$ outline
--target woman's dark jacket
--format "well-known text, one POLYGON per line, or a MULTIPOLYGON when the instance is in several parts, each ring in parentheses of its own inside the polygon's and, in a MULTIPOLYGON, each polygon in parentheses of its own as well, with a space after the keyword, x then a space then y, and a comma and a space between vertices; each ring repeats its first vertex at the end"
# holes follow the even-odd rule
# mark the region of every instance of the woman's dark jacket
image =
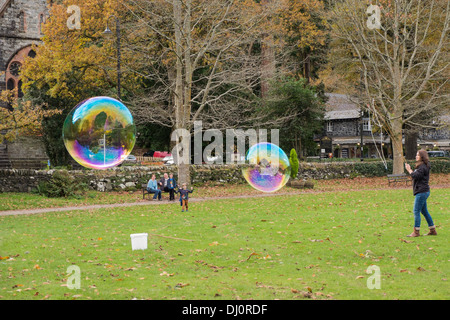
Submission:
POLYGON ((430 171, 430 167, 423 163, 423 164, 419 165, 411 174, 411 176, 413 180, 413 194, 415 195, 419 193, 429 192, 430 191, 429 182, 430 171))

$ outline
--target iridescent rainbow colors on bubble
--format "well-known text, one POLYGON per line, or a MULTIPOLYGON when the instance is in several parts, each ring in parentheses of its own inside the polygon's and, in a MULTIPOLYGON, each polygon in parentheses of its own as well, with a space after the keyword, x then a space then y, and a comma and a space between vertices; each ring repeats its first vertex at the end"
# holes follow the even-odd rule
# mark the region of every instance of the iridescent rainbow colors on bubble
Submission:
POLYGON ((274 192, 282 188, 288 181, 290 177, 290 163, 288 158, 284 151, 274 144, 263 142, 255 145, 250 148, 246 156, 246 164, 248 161, 248 166, 244 167, 242 170, 243 175, 247 182, 254 188, 263 192, 274 192))
POLYGON ((75 161, 84 167, 96 169, 107 169, 121 164, 131 152, 134 146, 136 139, 136 128, 131 114, 127 107, 121 102, 115 99, 108 97, 95 97, 83 101, 76 106, 68 115, 65 120, 63 127, 63 138, 66 148, 75 161))

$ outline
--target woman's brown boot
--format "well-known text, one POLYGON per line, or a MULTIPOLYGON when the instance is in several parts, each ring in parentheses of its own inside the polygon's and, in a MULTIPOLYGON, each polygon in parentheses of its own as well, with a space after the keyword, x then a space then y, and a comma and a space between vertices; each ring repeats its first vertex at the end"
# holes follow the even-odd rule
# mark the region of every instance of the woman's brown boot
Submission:
POLYGON ((417 228, 414 228, 414 231, 409 235, 406 236, 409 237, 419 237, 420 235, 419 230, 421 229, 417 228))
POLYGON ((429 233, 426 234, 426 236, 433 235, 437 235, 436 229, 435 226, 431 226, 433 227, 429 227, 429 233))

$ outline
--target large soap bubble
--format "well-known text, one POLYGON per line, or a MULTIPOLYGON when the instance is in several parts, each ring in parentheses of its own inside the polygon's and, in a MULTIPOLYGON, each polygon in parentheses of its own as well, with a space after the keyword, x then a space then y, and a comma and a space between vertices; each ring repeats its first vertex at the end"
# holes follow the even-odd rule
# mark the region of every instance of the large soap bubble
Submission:
POLYGON ((134 146, 136 138, 136 128, 131 114, 127 107, 118 100, 108 97, 94 97, 81 102, 69 113, 65 120, 63 127, 63 138, 66 148, 75 161, 85 167, 96 169, 107 169, 118 165, 124 161, 126 157, 130 154, 134 146))
POLYGON ((246 164, 248 161, 248 165, 243 168, 242 171, 244 177, 249 184, 256 189, 263 192, 274 192, 282 188, 289 180, 291 170, 289 160, 284 151, 274 144, 265 142, 254 145, 250 148, 246 156, 246 164))

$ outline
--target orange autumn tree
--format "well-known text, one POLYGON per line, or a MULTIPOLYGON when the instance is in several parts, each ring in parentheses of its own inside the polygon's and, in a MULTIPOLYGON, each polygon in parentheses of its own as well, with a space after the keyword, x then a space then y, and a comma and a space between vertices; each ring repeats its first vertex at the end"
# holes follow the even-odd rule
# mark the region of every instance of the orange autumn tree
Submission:
MULTIPOLYGON (((50 15, 43 28, 44 34, 41 44, 35 50, 37 54, 35 59, 29 59, 23 66, 22 75, 24 79, 24 93, 32 86, 53 98, 65 99, 76 103, 94 94, 104 94, 109 91, 114 91, 117 82, 116 67, 117 62, 115 37, 110 40, 103 35, 109 16, 117 14, 117 1, 107 0, 65 0, 58 3, 51 4, 50 15), (71 15, 67 8, 72 5, 80 7, 80 29, 70 30, 67 22, 71 15)), ((113 19, 110 19, 110 27, 114 32, 113 19)), ((110 93, 115 96, 115 91, 110 93)))
MULTIPOLYGON (((114 32, 115 28, 114 19, 108 19, 112 14, 122 19, 117 9, 118 2, 111 0, 62 0, 53 2, 50 8, 50 14, 43 28, 44 35, 40 44, 34 49, 37 54, 35 58, 26 60, 21 71, 25 98, 31 100, 34 105, 46 104, 49 109, 59 109, 63 112, 43 119, 43 133, 42 137, 47 154, 54 165, 65 165, 70 161, 70 157, 61 138, 61 131, 64 120, 69 111, 81 101, 90 97, 102 95, 106 96, 117 97, 116 85, 117 81, 117 54, 115 37, 105 37, 103 33, 108 21, 110 29, 114 32), (69 30, 68 21, 74 13, 67 10, 72 4, 80 7, 80 29, 69 30)), ((138 83, 129 72, 123 71, 122 80, 123 95, 127 94, 132 83, 138 83)), ((123 49, 122 54, 124 60, 128 59, 127 51, 123 49)))
POLYGON ((12 142, 20 136, 31 135, 40 135, 42 132, 42 122, 45 117, 49 117, 62 112, 59 110, 49 110, 44 106, 35 106, 29 101, 22 102, 17 97, 17 89, 13 90, 6 90, 0 93, 0 100, 10 105, 10 108, 6 108, 0 107, 0 132, 4 132, 6 134, 0 134, 0 144, 5 140, 12 142))
POLYGON ((326 20, 321 17, 325 16, 325 9, 323 1, 319 0, 265 0, 261 2, 262 9, 268 11, 268 16, 263 25, 261 54, 263 66, 262 93, 264 97, 269 88, 270 79, 274 78, 277 73, 287 73, 291 75, 302 76, 308 79, 311 77, 310 67, 311 63, 311 56, 317 56, 322 48, 326 46, 328 24, 326 20), (281 70, 277 70, 276 65, 280 66, 281 70))

